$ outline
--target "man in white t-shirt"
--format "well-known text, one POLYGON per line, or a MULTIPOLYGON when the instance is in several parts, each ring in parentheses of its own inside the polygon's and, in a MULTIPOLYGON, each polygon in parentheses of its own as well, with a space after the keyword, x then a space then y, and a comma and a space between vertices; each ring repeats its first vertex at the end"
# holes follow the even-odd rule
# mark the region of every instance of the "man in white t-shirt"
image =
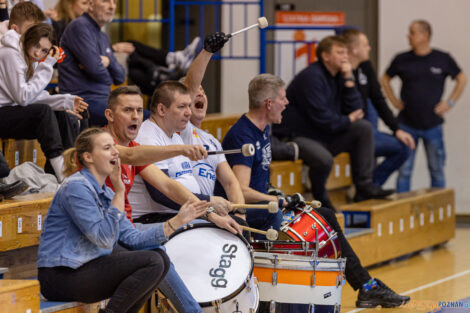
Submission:
MULTIPOLYGON (((204 131, 200 128, 207 111, 208 103, 207 97, 201 84, 206 68, 213 54, 205 49, 201 51, 197 58, 193 62, 186 76, 182 81, 188 87, 192 101, 190 121, 184 130, 179 133, 185 144, 196 144, 201 145, 209 151, 219 151, 223 150, 219 141, 210 134, 204 131)), ((208 195, 213 195, 217 179, 223 187, 229 200, 234 203, 245 203, 245 201, 241 187, 235 175, 229 165, 223 153, 216 155, 211 155, 207 158, 195 162, 191 162, 194 176, 199 184, 202 193, 208 195)), ((244 213, 236 214, 245 219, 244 213)))
MULTIPOLYGON (((186 86, 178 82, 168 81, 159 85, 155 91, 150 105, 151 117, 143 123, 136 138, 137 143, 148 145, 158 145, 163 146, 179 144, 184 144, 177 132, 184 130, 191 115, 191 100, 186 86)), ((133 209, 132 214, 134 221, 141 222, 156 222, 174 215, 177 211, 170 201, 161 195, 159 191, 146 184, 138 175, 129 194, 129 200, 133 209)), ((231 209, 230 203, 223 198, 203 194, 197 181, 193 174, 190 160, 183 156, 178 156, 155 164, 171 178, 179 182, 201 199, 210 201, 212 207, 221 215, 226 215, 231 209)))

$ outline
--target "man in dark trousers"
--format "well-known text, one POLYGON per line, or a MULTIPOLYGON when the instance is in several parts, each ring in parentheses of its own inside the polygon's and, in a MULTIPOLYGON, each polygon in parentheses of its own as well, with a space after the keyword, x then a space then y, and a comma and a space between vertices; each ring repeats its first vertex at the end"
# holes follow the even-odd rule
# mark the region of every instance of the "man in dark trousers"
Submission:
POLYGON ((371 124, 363 119, 362 100, 355 83, 351 64, 348 59, 347 48, 343 38, 338 36, 330 36, 323 39, 319 44, 316 50, 318 61, 310 65, 296 76, 287 88, 287 94, 290 104, 284 112, 281 126, 273 126, 273 134, 279 137, 288 137, 298 144, 300 151, 300 158, 310 167, 309 174, 312 186, 312 193, 314 197, 328 207, 334 209, 326 193, 325 184, 332 167, 334 156, 342 152, 350 152, 352 167, 352 176, 356 189, 355 201, 359 201, 374 198, 382 198, 392 194, 393 190, 384 190, 373 183, 374 155, 373 133, 371 124))
POLYGON ((355 29, 348 29, 342 34, 348 46, 348 51, 349 59, 351 63, 357 87, 363 99, 363 107, 365 118, 373 125, 374 129, 375 157, 386 157, 383 161, 374 168, 374 183, 381 186, 385 183, 392 173, 399 169, 408 158, 410 151, 416 147, 412 136, 400 128, 398 121, 388 106, 382 93, 380 84, 375 71, 369 59, 370 49, 369 41, 366 35, 360 31, 355 29), (393 133, 393 135, 378 131, 377 126, 377 117, 375 120, 371 117, 378 115, 393 133))

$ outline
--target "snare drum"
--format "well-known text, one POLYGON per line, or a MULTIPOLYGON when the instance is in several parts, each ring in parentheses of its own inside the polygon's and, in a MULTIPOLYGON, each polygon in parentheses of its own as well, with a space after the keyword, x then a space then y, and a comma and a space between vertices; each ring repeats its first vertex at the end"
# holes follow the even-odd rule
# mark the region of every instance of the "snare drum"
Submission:
POLYGON ((342 258, 335 259, 323 258, 313 258, 304 256, 261 252, 254 252, 254 276, 256 276, 259 282, 260 301, 274 301, 280 303, 286 303, 324 305, 339 307, 341 300, 341 293, 344 282, 344 272, 346 259, 342 258))
POLYGON ((233 234, 208 223, 191 224, 176 231, 165 245, 166 251, 174 265, 177 272, 194 298, 201 306, 204 312, 226 312, 253 313, 257 311, 259 302, 258 286, 252 275, 253 267, 252 251, 250 246, 242 236, 233 234))
POLYGON ((288 240, 312 242, 316 242, 317 235, 318 233, 318 252, 317 256, 323 258, 337 258, 340 256, 341 252, 339 241, 336 233, 324 218, 311 207, 310 206, 306 206, 296 215, 292 221, 280 227, 280 239, 283 240, 288 240))

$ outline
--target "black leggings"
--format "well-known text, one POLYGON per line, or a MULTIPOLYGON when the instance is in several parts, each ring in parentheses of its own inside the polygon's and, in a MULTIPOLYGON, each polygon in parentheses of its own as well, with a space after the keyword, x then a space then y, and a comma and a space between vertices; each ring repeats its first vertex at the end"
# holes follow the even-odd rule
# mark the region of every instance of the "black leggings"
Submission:
POLYGON ((106 312, 113 313, 137 313, 144 304, 150 297, 160 282, 165 276, 169 268, 170 260, 162 249, 131 251, 117 245, 111 254, 97 258, 76 269, 66 267, 38 268, 38 278, 40 282, 41 292, 49 301, 77 301, 87 303, 97 302, 109 298, 111 299, 106 307, 106 312))

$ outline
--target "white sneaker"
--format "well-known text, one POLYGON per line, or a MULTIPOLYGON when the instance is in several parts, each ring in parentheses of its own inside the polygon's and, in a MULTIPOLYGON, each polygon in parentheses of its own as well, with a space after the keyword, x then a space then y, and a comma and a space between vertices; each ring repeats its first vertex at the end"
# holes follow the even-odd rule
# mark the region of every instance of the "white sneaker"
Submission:
POLYGON ((184 50, 176 51, 172 53, 169 53, 170 58, 166 60, 169 66, 173 65, 178 68, 184 72, 188 70, 191 64, 195 57, 197 47, 200 41, 200 37, 196 37, 184 50))

